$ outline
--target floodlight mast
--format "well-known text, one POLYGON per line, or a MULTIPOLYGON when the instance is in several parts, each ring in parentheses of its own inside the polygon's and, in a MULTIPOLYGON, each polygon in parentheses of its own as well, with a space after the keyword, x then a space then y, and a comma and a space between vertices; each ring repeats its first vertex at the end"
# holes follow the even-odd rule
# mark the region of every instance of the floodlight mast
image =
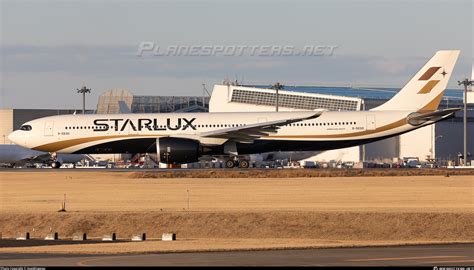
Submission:
POLYGON ((278 82, 277 82, 271 87, 276 90, 276 112, 280 111, 279 110, 279 90, 284 88, 284 85, 283 85, 278 82))
POLYGON ((463 165, 467 167, 467 90, 468 86, 472 86, 473 82, 467 78, 462 81, 458 81, 458 85, 463 85, 464 87, 464 107, 463 124, 464 146, 463 144, 464 149, 463 156, 463 165))
POLYGON ((91 89, 86 87, 87 86, 84 86, 80 89, 76 89, 77 91, 77 93, 81 93, 83 96, 83 114, 85 114, 85 97, 86 93, 91 93, 91 89))

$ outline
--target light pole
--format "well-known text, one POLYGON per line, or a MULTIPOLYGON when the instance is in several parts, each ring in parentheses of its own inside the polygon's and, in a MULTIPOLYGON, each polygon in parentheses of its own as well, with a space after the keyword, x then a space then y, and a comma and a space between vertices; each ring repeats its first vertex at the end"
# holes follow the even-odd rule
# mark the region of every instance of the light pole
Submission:
POLYGON ((467 78, 462 81, 458 81, 458 85, 464 85, 464 112, 463 119, 464 139, 464 145, 463 160, 464 166, 467 166, 467 87, 472 85, 473 81, 472 81, 467 78))
POLYGON ((80 89, 76 89, 77 91, 77 93, 81 93, 83 96, 83 114, 85 114, 85 97, 86 93, 91 93, 91 89, 90 88, 86 88, 86 86, 84 86, 80 89))
POLYGON ((206 111, 205 98, 205 93, 207 93, 207 96, 210 97, 211 95, 208 91, 204 83, 201 85, 203 86, 202 99, 202 106, 206 112, 207 110, 208 112, 208 107, 207 109, 206 111))
MULTIPOLYGON (((435 162, 436 158, 436 141, 444 136, 442 135, 438 135, 436 136, 431 136, 433 137, 431 151, 430 150, 431 154, 431 157, 435 162)), ((432 134, 434 135, 435 128, 433 124, 432 127, 432 131, 433 129, 432 134)))
POLYGON ((284 86, 278 82, 274 84, 273 87, 276 91, 276 112, 280 111, 279 110, 279 91, 281 88, 282 90, 284 86))
MULTIPOLYGON (((366 160, 366 146, 364 143, 362 146, 362 161, 365 162, 366 160)), ((365 100, 363 99, 361 99, 362 111, 365 111, 365 100)))

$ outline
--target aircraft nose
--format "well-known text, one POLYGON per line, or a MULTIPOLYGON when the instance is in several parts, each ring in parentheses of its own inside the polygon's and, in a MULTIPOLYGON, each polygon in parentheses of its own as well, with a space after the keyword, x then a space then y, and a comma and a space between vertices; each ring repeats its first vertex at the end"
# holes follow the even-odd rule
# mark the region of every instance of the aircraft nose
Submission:
POLYGON ((18 145, 20 144, 19 140, 19 136, 18 131, 14 131, 8 135, 8 139, 12 142, 18 145))

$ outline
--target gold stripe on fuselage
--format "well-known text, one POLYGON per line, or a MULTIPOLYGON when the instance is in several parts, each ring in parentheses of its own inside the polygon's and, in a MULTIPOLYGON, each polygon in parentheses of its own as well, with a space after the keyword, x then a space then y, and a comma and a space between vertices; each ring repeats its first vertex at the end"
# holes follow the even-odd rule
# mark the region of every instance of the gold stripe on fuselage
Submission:
POLYGON ((143 135, 132 134, 128 135, 115 135, 101 136, 82 138, 66 140, 42 145, 32 148, 35 150, 47 152, 53 152, 86 143, 91 142, 109 139, 121 138, 140 137, 147 137, 158 138, 164 136, 169 136, 168 134, 152 135, 143 135))
POLYGON ((335 138, 344 138, 358 136, 369 135, 388 130, 392 129, 397 128, 406 124, 407 124, 407 122, 406 118, 405 118, 373 130, 368 130, 343 134, 321 135, 291 135, 271 136, 269 137, 276 138, 326 138, 330 139, 335 138))

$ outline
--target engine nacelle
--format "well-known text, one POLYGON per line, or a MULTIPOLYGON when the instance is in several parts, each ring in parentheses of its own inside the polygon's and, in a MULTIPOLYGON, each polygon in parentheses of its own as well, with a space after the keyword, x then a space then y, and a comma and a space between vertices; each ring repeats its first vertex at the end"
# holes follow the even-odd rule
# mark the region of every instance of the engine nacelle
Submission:
POLYGON ((166 137, 162 138, 158 138, 156 141, 157 153, 158 161, 163 163, 172 164, 181 164, 188 163, 197 162, 201 152, 201 146, 199 142, 195 140, 182 138, 175 138, 166 137))

